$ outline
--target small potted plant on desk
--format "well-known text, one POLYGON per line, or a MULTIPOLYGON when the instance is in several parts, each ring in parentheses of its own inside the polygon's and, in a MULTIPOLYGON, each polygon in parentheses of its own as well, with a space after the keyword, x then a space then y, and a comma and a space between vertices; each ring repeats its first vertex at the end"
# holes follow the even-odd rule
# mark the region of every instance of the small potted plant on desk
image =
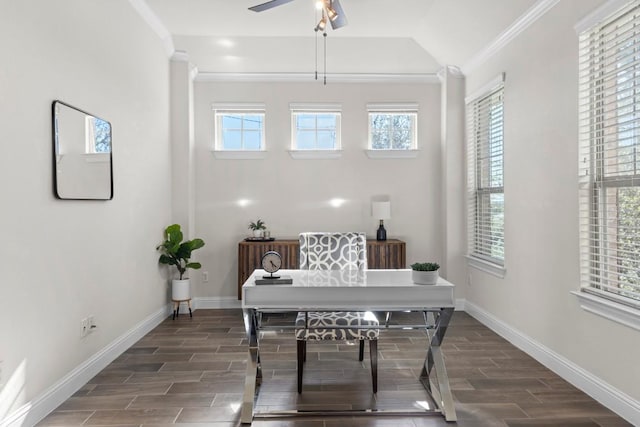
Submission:
POLYGON ((260 219, 258 219, 258 220, 254 222, 250 222, 248 228, 252 230, 253 232, 253 237, 256 238, 263 238, 264 236, 264 230, 266 230, 266 226, 264 222, 260 219))
POLYGON ((159 259, 160 263, 168 265, 174 265, 177 269, 179 273, 179 279, 172 279, 172 300, 174 303, 173 320, 179 313, 179 306, 181 301, 187 301, 189 308, 190 317, 192 318, 190 290, 190 283, 189 278, 183 278, 187 269, 200 269, 202 265, 198 262, 190 262, 189 260, 193 251, 204 246, 204 241, 198 238, 191 240, 183 241, 183 235, 179 224, 174 224, 167 227, 164 232, 165 240, 162 244, 158 245, 156 249, 162 253, 159 259))
POLYGON ((411 265, 412 271, 412 278, 413 282, 417 284, 432 285, 436 285, 439 275, 439 271, 440 265, 434 262, 425 262, 423 263, 415 263, 411 265))

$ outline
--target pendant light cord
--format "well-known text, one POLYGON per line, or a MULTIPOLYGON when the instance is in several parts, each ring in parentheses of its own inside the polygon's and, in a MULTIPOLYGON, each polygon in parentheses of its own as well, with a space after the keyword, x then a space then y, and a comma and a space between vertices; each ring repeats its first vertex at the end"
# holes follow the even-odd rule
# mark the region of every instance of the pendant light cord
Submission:
POLYGON ((327 44, 327 35, 326 30, 323 34, 324 46, 324 75, 323 77, 324 81, 324 85, 326 85, 327 81, 326 68, 327 70, 327 48, 326 50, 327 44))

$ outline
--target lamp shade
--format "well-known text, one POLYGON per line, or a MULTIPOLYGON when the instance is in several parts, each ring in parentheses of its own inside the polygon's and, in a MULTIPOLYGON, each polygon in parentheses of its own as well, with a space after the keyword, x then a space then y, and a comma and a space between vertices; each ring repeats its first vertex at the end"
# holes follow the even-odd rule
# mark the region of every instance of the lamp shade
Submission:
POLYGON ((372 202, 372 215, 375 219, 384 220, 391 218, 391 214, 390 201, 379 201, 375 202, 372 202))

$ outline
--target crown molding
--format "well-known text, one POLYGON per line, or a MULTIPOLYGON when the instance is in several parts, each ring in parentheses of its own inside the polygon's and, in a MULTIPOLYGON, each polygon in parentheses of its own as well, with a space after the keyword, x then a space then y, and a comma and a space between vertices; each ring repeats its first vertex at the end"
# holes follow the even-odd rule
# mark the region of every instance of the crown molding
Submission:
POLYGON ((161 40, 166 54, 170 58, 175 54, 175 48, 171 34, 156 14, 151 9, 148 5, 145 0, 129 0, 129 2, 136 11, 161 40))
POLYGON ((557 4, 560 0, 539 0, 493 41, 475 55, 461 67, 462 72, 467 75, 478 67, 503 48, 510 42, 557 4))
MULTIPOLYGON (((207 72, 199 72, 195 80, 201 82, 307 82, 315 82, 315 75, 313 72, 303 73, 231 73, 207 72)), ((335 74, 327 74, 327 82, 329 83, 427 83, 431 84, 439 82, 437 75, 433 73, 407 74, 381 73, 337 73, 335 74)), ((318 83, 321 82, 319 78, 318 83)))

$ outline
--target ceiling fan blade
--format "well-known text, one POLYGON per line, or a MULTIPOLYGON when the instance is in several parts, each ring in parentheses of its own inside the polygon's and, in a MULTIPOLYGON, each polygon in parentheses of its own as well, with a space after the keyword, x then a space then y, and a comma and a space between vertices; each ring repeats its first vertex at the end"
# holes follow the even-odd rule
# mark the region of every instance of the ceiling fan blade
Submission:
POLYGON ((251 7, 248 9, 256 12, 259 12, 273 8, 293 1, 295 0, 273 0, 251 7))
POLYGON ((337 12, 337 16, 334 20, 330 20, 331 27, 335 30, 347 25, 347 21, 346 16, 338 0, 332 0, 332 8, 337 12))

